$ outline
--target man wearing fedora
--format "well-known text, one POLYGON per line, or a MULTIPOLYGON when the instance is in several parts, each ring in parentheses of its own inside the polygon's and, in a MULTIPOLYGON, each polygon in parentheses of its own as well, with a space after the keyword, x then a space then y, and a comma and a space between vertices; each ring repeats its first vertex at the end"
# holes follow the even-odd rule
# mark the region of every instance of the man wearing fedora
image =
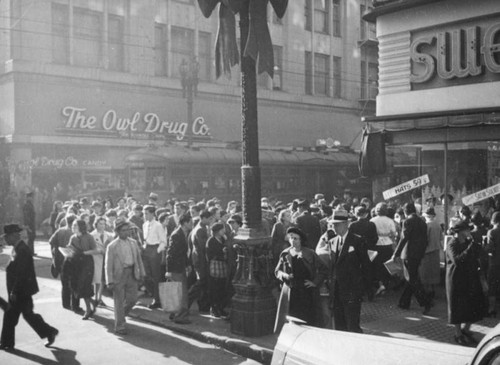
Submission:
POLYGON ((31 248, 21 239, 20 233, 24 230, 17 224, 4 225, 4 239, 9 246, 13 246, 11 259, 6 269, 7 288, 9 295, 9 306, 4 314, 3 324, 0 341, 0 349, 7 350, 13 350, 15 345, 15 328, 21 314, 27 322, 41 338, 47 338, 45 345, 47 348, 53 344, 58 333, 57 329, 47 324, 43 319, 41 315, 34 313, 33 308, 34 308, 32 296, 39 291, 35 271, 31 248))
POLYGON ((336 236, 325 242, 324 240, 319 243, 316 249, 317 254, 329 265, 329 283, 331 307, 335 330, 362 333, 360 325, 360 318, 362 298, 369 284, 370 276, 370 263, 364 238, 349 231, 349 216, 347 211, 342 209, 333 211, 332 218, 329 223, 336 236))
POLYGON ((115 323, 115 333, 123 335, 127 334, 125 325, 126 323, 125 317, 131 310, 137 301, 137 289, 145 274, 140 249, 135 240, 130 238, 131 223, 123 219, 117 219, 115 226, 115 231, 118 237, 111 242, 106 249, 105 264, 105 272, 107 287, 113 291, 115 323))

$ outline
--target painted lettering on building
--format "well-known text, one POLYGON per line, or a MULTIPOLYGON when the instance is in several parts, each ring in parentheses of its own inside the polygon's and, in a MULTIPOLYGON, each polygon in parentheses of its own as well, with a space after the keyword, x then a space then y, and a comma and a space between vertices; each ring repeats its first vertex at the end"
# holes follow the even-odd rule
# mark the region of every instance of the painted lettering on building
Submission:
POLYGON ((460 79, 482 75, 488 72, 494 74, 500 74, 500 22, 482 26, 472 25, 450 30, 440 31, 415 37, 410 46, 410 56, 413 63, 412 72, 409 80, 414 84, 425 83, 437 76, 444 80, 460 79))
POLYGON ((108 167, 109 165, 107 160, 95 159, 79 159, 73 156, 69 156, 58 158, 50 158, 46 156, 41 156, 30 159, 22 160, 17 160, 7 157, 6 161, 8 168, 11 173, 17 170, 22 171, 27 171, 34 168, 56 169, 69 168, 85 168, 108 167))
POLYGON ((94 115, 89 115, 86 108, 82 108, 71 106, 67 106, 62 109, 62 113, 65 118, 64 125, 64 129, 89 130, 102 130, 116 132, 120 135, 134 135, 137 133, 144 133, 150 135, 172 136, 180 141, 185 138, 189 127, 192 135, 201 137, 210 135, 209 127, 207 126, 203 117, 196 118, 190 126, 185 122, 171 121, 163 120, 155 113, 145 113, 135 112, 132 116, 128 117, 120 116, 115 110, 111 109, 107 111, 99 118, 94 115))

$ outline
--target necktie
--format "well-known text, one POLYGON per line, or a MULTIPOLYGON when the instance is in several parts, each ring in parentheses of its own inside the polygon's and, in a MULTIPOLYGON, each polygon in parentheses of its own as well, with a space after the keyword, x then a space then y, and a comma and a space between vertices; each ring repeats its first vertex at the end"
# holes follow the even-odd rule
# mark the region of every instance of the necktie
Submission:
POLYGON ((342 237, 339 237, 338 244, 338 253, 340 254, 341 251, 343 246, 343 241, 342 237))
POLYGON ((100 239, 101 239, 101 243, 104 244, 105 243, 104 240, 104 234, 101 234, 100 239))

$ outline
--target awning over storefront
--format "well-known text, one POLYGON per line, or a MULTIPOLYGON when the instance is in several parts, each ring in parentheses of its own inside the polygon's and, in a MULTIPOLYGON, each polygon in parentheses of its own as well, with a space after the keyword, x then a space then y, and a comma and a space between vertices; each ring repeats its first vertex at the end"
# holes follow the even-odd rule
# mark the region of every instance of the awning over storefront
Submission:
POLYGON ((479 109, 448 111, 413 114, 367 117, 361 118, 367 125, 370 134, 382 132, 386 134, 385 141, 391 145, 404 145, 411 144, 452 142, 500 140, 500 108, 486 108, 484 109, 479 109))
MULTIPOLYGON (((126 156, 125 163, 132 165, 139 163, 144 163, 150 166, 161 166, 167 163, 194 163, 205 164, 209 163, 218 164, 240 164, 242 159, 241 151, 238 149, 207 147, 192 147, 170 146, 168 147, 150 147, 140 149, 126 156)), ((341 165, 356 165, 358 160, 358 156, 355 152, 332 151, 273 150, 259 150, 260 162, 262 165, 271 164, 296 165, 298 166, 312 164, 316 165, 321 164, 336 166, 341 165)))

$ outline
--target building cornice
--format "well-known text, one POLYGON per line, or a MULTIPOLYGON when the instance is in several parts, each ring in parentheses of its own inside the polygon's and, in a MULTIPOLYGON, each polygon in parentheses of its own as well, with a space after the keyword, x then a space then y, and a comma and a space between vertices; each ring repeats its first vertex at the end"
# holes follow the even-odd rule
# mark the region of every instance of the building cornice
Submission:
POLYGON ((363 20, 370 22, 375 23, 378 17, 384 15, 412 8, 442 1, 445 0, 393 0, 377 1, 373 1, 375 7, 370 11, 362 16, 363 20))

